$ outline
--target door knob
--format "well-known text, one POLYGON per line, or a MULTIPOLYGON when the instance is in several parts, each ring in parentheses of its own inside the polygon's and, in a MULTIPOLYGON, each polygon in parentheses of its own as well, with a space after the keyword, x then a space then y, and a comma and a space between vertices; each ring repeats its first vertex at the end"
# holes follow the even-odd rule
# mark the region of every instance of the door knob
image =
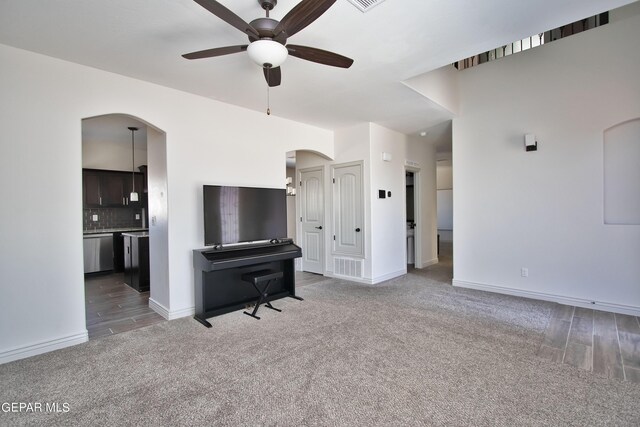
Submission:
POLYGON ((324 228, 321 226, 318 226, 314 228, 321 230, 324 228))
POLYGON ((355 230, 356 232, 360 232, 362 230, 360 228, 356 228, 355 230))

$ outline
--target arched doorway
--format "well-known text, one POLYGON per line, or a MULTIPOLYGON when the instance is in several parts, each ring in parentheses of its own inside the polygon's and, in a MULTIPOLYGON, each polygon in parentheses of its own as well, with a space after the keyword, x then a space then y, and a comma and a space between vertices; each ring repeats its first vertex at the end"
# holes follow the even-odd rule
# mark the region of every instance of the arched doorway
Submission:
POLYGON ((166 133, 140 118, 125 114, 107 114, 82 119, 83 228, 83 247, 84 251, 86 324, 90 339, 97 338, 131 330, 162 321, 166 318, 163 308, 167 305, 169 292, 168 271, 166 133))
MULTIPOLYGON (((328 200, 326 193, 327 189, 325 180, 326 174, 325 169, 331 160, 323 154, 310 150, 298 150, 287 153, 286 164, 288 211, 288 229, 295 242, 302 248, 303 257, 296 260, 296 269, 300 272, 322 275, 326 272, 327 224, 326 220, 328 215, 326 211, 328 200)), ((302 282, 311 278, 304 276, 298 275, 302 282)))

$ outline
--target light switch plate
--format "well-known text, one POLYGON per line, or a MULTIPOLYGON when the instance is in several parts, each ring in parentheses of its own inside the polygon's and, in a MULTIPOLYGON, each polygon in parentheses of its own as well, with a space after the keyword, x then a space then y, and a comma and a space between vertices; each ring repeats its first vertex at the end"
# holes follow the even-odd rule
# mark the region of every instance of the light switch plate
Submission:
POLYGON ((135 218, 136 220, 140 220, 140 214, 135 214, 135 218))
POLYGON ((93 222, 97 222, 98 220, 98 216, 99 215, 96 214, 92 215, 92 220, 93 222))

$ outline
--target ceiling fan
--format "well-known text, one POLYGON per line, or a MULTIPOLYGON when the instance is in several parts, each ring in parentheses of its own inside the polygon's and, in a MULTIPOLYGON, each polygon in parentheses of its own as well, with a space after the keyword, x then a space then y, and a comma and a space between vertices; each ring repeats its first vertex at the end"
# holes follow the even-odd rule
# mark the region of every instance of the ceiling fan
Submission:
POLYGON ((247 51, 251 59, 263 68, 266 81, 270 87, 278 86, 281 82, 281 71, 280 66, 289 55, 321 64, 344 68, 349 68, 354 60, 332 52, 310 47, 290 44, 286 44, 287 39, 306 27, 319 17, 334 4, 337 0, 303 0, 284 16, 282 20, 278 21, 269 17, 269 12, 277 5, 277 0, 257 0, 266 13, 266 17, 255 19, 248 23, 215 0, 193 0, 219 18, 243 32, 249 37, 249 44, 223 47, 204 50, 181 55, 188 60, 220 56, 247 51))

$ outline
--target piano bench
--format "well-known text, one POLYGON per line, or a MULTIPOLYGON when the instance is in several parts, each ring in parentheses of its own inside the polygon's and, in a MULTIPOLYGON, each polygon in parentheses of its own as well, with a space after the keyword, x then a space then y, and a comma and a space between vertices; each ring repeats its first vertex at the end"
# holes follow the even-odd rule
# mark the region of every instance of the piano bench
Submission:
MULTIPOLYGON (((262 302, 268 295, 268 288, 272 282, 283 277, 283 272, 274 270, 260 270, 254 272, 246 273, 241 276, 242 281, 247 282, 252 284, 258 293, 259 296, 256 302, 252 313, 244 312, 246 314, 259 320, 261 318, 256 315, 258 309, 262 302), (266 282, 266 284, 262 290, 260 289, 259 284, 266 282)), ((265 306, 273 310, 280 312, 283 311, 272 306, 270 302, 266 302, 265 306)))
POLYGON ((278 279, 283 277, 283 272, 274 270, 261 270, 253 272, 244 274, 241 277, 242 281, 248 282, 257 285, 262 282, 267 281, 278 279))

